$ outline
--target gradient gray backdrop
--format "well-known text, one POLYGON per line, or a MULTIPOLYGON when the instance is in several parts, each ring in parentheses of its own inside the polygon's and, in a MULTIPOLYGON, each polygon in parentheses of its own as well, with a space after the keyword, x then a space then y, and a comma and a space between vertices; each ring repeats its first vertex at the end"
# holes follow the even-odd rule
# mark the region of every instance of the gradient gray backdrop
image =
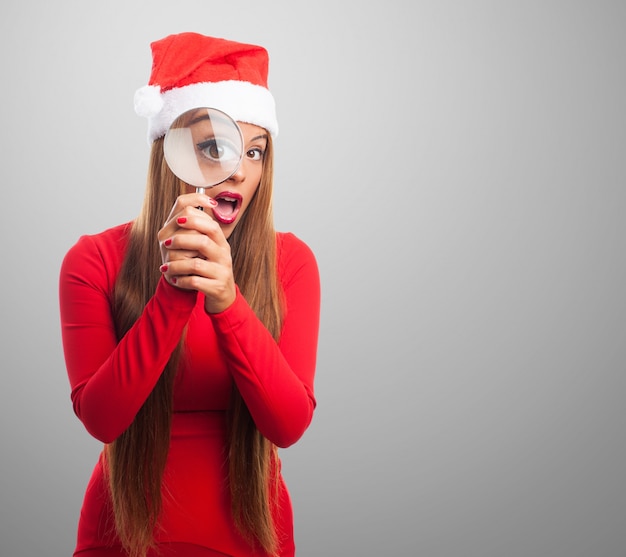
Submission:
POLYGON ((278 228, 299 234, 316 252, 324 285, 317 383, 318 409, 311 428, 297 445, 283 452, 285 474, 293 496, 299 557, 369 556, 470 557, 624 557, 626 553, 625 201, 626 157, 626 5, 622 0, 554 1, 286 1, 4 1, 0 10, 1 224, 0 557, 70 557, 82 495, 100 447, 73 416, 59 333, 57 282, 61 258, 78 237, 134 218, 142 198, 147 164, 146 122, 133 113, 133 91, 147 82, 151 63, 149 43, 170 33, 189 30, 265 45, 271 53, 270 86, 276 98, 281 129, 277 142, 276 220, 278 228))

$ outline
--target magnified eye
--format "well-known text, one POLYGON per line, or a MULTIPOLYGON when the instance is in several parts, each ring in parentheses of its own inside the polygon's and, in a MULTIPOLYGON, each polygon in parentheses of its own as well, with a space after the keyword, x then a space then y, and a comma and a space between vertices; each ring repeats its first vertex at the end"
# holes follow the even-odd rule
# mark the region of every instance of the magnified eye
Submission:
POLYGON ((239 149, 228 140, 213 137, 201 142, 197 144, 197 147, 203 156, 210 161, 223 163, 229 161, 238 160, 240 155, 239 153, 239 149))

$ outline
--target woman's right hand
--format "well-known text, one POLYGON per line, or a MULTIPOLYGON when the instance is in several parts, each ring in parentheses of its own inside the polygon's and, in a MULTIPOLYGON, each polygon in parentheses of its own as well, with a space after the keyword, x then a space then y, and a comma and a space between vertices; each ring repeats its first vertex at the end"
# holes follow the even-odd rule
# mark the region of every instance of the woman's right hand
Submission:
POLYGON ((164 225, 159 231, 157 236, 159 243, 162 261, 161 271, 172 285, 176 282, 167 273, 167 269, 172 262, 197 257, 202 257, 197 250, 187 248, 185 240, 181 235, 200 234, 197 230, 181 227, 177 219, 199 216, 212 220, 211 213, 216 203, 211 197, 201 193, 188 193, 178 197, 170 212, 164 225))
POLYGON ((164 226, 158 233, 163 263, 160 269, 168 282, 182 289, 195 290, 205 295, 205 311, 209 313, 218 313, 229 307, 236 299, 236 287, 233 272, 230 246, 219 223, 212 217, 215 200, 201 194, 187 194, 178 198, 164 226))

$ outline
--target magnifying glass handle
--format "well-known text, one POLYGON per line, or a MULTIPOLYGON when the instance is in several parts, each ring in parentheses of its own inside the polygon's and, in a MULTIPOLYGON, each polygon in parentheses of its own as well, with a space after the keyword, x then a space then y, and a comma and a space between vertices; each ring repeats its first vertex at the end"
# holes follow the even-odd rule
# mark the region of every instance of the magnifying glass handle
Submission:
MULTIPOLYGON (((196 187, 196 193, 206 194, 205 193, 205 189, 207 188, 201 187, 196 187)), ((196 208, 202 211, 203 211, 203 208, 200 206, 196 208)))

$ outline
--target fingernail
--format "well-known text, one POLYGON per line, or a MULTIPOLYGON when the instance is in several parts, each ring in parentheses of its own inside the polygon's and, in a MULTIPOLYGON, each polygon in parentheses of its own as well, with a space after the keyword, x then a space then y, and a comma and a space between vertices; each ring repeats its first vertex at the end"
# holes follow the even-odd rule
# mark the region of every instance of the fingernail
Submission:
POLYGON ((217 207, 218 205, 217 201, 212 198, 209 198, 209 204, 213 207, 217 207))
POLYGON ((166 246, 170 246, 172 243, 172 239, 170 238, 166 240, 165 239, 164 245, 166 246))
POLYGON ((177 223, 182 224, 186 223, 187 222, 187 218, 185 217, 178 217, 177 219, 177 223))
POLYGON ((160 271, 163 273, 167 272, 168 268, 168 265, 166 264, 164 264, 160 266, 160 271))
POLYGON ((177 280, 176 277, 172 277, 171 280, 172 283, 175 284, 176 284, 177 280))

